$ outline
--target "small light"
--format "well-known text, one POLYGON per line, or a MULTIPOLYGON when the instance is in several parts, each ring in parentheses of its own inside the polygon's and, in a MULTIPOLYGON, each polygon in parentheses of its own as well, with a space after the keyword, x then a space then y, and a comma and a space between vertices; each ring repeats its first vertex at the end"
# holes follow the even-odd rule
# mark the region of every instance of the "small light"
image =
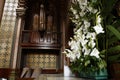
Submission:
POLYGON ((6 80, 8 79, 2 78, 2 80, 6 80))

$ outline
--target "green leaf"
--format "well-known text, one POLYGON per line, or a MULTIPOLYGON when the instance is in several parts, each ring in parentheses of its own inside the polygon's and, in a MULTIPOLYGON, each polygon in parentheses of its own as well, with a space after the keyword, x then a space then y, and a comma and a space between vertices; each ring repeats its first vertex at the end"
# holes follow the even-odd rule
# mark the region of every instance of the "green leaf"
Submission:
POLYGON ((118 42, 119 39, 115 37, 110 37, 112 38, 109 38, 108 42, 108 46, 110 46, 116 42, 118 42))
POLYGON ((105 60, 101 60, 98 64, 101 69, 105 67, 106 65, 107 67, 106 61, 105 60))
POLYGON ((120 54, 118 54, 116 55, 112 56, 114 55, 108 57, 108 61, 112 63, 113 62, 120 62, 119 58, 120 60, 120 54))
POLYGON ((106 50, 102 50, 99 55, 101 56, 99 57, 105 58, 106 52, 106 50))
POLYGON ((111 1, 105 0, 101 0, 102 4, 102 10, 103 8, 104 12, 108 13, 112 11, 111 10, 113 9, 113 7, 115 4, 117 0, 109 0, 111 1))
POLYGON ((108 51, 108 53, 114 53, 120 51, 120 45, 117 45, 117 46, 109 48, 108 51))
POLYGON ((117 37, 120 41, 120 32, 111 25, 107 25, 107 28, 117 37))
POLYGON ((112 25, 117 26, 119 26, 120 24, 120 19, 117 17, 116 19, 115 17, 112 25))

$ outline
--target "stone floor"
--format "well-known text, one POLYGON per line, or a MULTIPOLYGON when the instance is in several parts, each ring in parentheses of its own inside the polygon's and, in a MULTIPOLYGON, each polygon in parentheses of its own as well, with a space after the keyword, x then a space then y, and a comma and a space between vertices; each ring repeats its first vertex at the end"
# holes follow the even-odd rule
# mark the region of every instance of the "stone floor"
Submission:
POLYGON ((45 80, 88 80, 90 79, 85 79, 72 77, 47 77, 47 79, 45 80))
POLYGON ((65 77, 61 74, 44 74, 40 75, 39 79, 42 80, 91 80, 89 79, 77 78, 73 77, 75 76, 71 77, 65 77))

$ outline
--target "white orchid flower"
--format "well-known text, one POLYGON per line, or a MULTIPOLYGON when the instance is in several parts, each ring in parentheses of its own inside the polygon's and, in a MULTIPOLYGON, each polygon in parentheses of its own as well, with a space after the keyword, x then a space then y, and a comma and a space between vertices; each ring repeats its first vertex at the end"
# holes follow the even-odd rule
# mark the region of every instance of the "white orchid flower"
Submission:
POLYGON ((90 33, 92 32, 88 32, 86 36, 87 39, 89 39, 89 38, 93 40, 97 39, 96 38, 96 36, 95 32, 90 33))
POLYGON ((72 53, 69 58, 70 58, 71 63, 72 62, 76 60, 76 55, 73 53, 72 53))
POLYGON ((95 31, 97 34, 104 33, 104 31, 101 25, 102 24, 99 24, 93 27, 95 31))
POLYGON ((92 10, 94 9, 90 6, 88 7, 87 7, 90 12, 94 11, 92 10))
POLYGON ((85 5, 87 5, 87 0, 79 0, 80 4, 85 5))
POLYGON ((79 59, 81 55, 79 54, 81 53, 76 53, 77 60, 78 59, 79 59))
POLYGON ((84 46, 87 44, 88 40, 85 40, 81 39, 81 41, 80 41, 83 47, 84 46))
POLYGON ((79 15, 76 14, 75 17, 75 19, 79 19, 79 15))
POLYGON ((85 20, 84 21, 85 29, 89 29, 87 28, 90 27, 90 22, 89 22, 85 20))
POLYGON ((85 12, 81 12, 79 13, 82 18, 85 14, 85 12))
POLYGON ((76 15, 77 13, 77 11, 75 10, 73 10, 73 14, 76 15))
POLYGON ((92 13, 97 13, 98 10, 97 9, 93 9, 93 7, 89 6, 86 8, 92 13))
POLYGON ((96 56, 94 57, 99 58, 99 53, 101 53, 97 50, 99 49, 94 48, 90 54, 92 56, 96 56))
POLYGON ((67 49, 66 50, 64 53, 66 53, 66 57, 70 58, 71 61, 74 61, 76 58, 76 56, 71 50, 67 49))
POLYGON ((89 55, 89 54, 91 50, 89 49, 85 46, 83 46, 82 51, 84 54, 85 55, 89 55))
POLYGON ((80 49, 79 44, 79 42, 71 41, 70 43, 69 41, 69 46, 71 46, 71 50, 79 51, 78 50, 80 49))
POLYGON ((96 43, 92 40, 90 42, 89 40, 88 46, 92 47, 91 48, 95 47, 96 43))

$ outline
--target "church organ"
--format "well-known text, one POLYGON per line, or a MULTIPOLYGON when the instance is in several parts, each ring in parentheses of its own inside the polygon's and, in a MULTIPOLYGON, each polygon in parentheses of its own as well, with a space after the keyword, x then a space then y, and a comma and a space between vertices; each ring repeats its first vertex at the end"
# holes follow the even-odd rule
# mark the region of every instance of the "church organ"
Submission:
POLYGON ((23 68, 24 66, 28 66, 32 68, 39 67, 46 69, 55 69, 56 72, 56 69, 60 69, 62 64, 61 59, 61 51, 62 41, 61 37, 62 35, 61 26, 60 8, 59 0, 58 1, 54 0, 29 0, 27 1, 26 2, 26 8, 25 15, 22 21, 21 32, 20 43, 20 47, 19 52, 21 53, 19 58, 20 60, 20 68, 23 68))
POLYGON ((42 1, 37 0, 33 1, 35 0, 29 0, 32 1, 27 4, 27 8, 25 16, 25 24, 23 29, 22 30, 22 46, 28 46, 28 45, 33 47, 34 45, 34 47, 38 46, 42 46, 42 45, 46 47, 50 47, 48 46, 55 48, 60 47, 60 40, 61 36, 60 25, 59 25, 60 23, 58 19, 60 19, 59 15, 59 11, 56 9, 60 6, 55 5, 57 4, 55 3, 58 2, 53 0, 54 3, 50 3, 53 2, 48 0, 42 1))

